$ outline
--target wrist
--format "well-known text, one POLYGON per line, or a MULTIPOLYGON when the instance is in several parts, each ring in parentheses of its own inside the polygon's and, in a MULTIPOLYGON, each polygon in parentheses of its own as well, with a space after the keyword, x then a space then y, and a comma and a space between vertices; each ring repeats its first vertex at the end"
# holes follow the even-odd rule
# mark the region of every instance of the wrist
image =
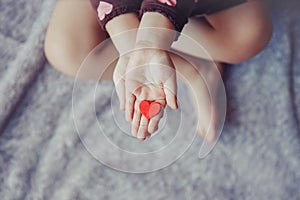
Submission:
POLYGON ((150 27, 152 28, 139 28, 137 34, 136 38, 135 47, 139 47, 139 46, 143 47, 156 48, 160 49, 169 50, 174 41, 176 37, 176 32, 168 29, 162 28, 154 28, 150 27))
POLYGON ((168 50, 166 48, 162 48, 156 45, 150 41, 151 42, 147 41, 139 41, 135 43, 134 49, 135 51, 139 51, 148 52, 145 54, 149 55, 147 54, 153 55, 153 54, 157 55, 161 54, 162 55, 165 53, 163 52, 168 52, 168 50))
POLYGON ((125 31, 125 32, 118 35, 116 35, 110 38, 120 55, 120 56, 127 55, 127 53, 131 52, 135 47, 136 41, 136 30, 132 30, 128 31, 125 31))
POLYGON ((136 39, 137 29, 139 25, 139 20, 137 16, 133 13, 127 13, 118 16, 109 21, 106 25, 106 29, 113 43, 120 54, 123 54, 127 52, 132 50, 134 47, 136 39))
POLYGON ((161 48, 157 48, 147 41, 140 41, 135 44, 135 47, 132 55, 138 60, 140 59, 144 60, 148 60, 148 62, 159 63, 161 58, 164 60, 169 54, 170 53, 166 50, 161 48))
POLYGON ((137 34, 136 43, 143 43, 148 45, 148 47, 158 48, 165 49, 169 49, 171 46, 177 35, 177 33, 174 29, 173 25, 168 18, 159 13, 153 12, 148 12, 143 14, 143 16, 140 23, 139 29, 137 34))

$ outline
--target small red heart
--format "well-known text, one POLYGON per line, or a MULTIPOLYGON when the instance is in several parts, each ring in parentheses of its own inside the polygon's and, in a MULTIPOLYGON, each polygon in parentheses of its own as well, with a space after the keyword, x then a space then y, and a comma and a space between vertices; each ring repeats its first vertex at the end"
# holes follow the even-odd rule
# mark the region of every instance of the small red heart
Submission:
POLYGON ((150 101, 144 100, 140 103, 139 108, 140 108, 140 112, 149 120, 150 119, 156 115, 160 112, 161 106, 159 102, 150 102, 152 103, 148 102, 150 101))

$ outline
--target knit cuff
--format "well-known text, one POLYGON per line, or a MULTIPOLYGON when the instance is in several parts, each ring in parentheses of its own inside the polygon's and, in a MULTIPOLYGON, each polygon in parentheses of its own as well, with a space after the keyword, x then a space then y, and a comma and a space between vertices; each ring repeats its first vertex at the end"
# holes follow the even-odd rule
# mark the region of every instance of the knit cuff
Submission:
POLYGON ((107 22, 116 17, 123 14, 128 13, 136 13, 137 16, 139 13, 140 6, 141 2, 140 0, 121 0, 115 1, 111 0, 107 0, 105 1, 99 1, 96 7, 98 15, 98 19, 101 27, 104 31, 106 30, 105 26, 107 22))
POLYGON ((175 1, 175 0, 171 1, 171 0, 167 1, 161 0, 144 0, 141 6, 140 15, 141 16, 146 12, 157 12, 167 17, 174 26, 176 31, 181 32, 184 26, 188 21, 188 17, 189 17, 191 12, 195 5, 194 0, 183 0, 179 1, 179 0, 175 1))

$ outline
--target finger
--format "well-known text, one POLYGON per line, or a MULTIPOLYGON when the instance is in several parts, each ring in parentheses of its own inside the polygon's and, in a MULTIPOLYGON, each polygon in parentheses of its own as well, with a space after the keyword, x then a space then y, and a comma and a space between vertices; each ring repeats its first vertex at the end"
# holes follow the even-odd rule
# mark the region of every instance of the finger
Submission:
POLYGON ((174 75, 167 80, 164 84, 164 92, 166 97, 166 101, 167 105, 173 109, 178 109, 177 98, 177 89, 176 76, 174 72, 174 75))
POLYGON ((120 64, 122 63, 120 59, 119 57, 119 59, 114 70, 113 75, 113 81, 115 85, 116 91, 120 104, 120 108, 121 110, 125 110, 125 82, 122 76, 123 73, 124 75, 124 67, 120 64))
POLYGON ((137 107, 138 104, 136 100, 135 104, 135 108, 132 122, 131 129, 132 135, 135 137, 137 137, 138 130, 140 125, 141 115, 141 114, 138 108, 137 107))
POLYGON ((164 112, 164 110, 161 106, 161 109, 159 113, 155 116, 150 119, 148 127, 148 131, 151 135, 152 134, 156 131, 158 130, 158 126, 160 121, 163 116, 164 112))
POLYGON ((151 118, 149 124, 148 128, 148 132, 152 134, 158 129, 158 125, 160 120, 163 116, 164 112, 164 109, 166 102, 165 100, 156 100, 156 102, 160 103, 161 107, 159 113, 151 118))
POLYGON ((125 113, 125 117, 128 122, 131 122, 133 119, 134 106, 136 98, 133 94, 129 94, 129 92, 126 96, 126 100, 125 113))
POLYGON ((116 84, 115 82, 115 87, 116 91, 120 104, 120 108, 121 110, 125 110, 125 81, 123 79, 119 80, 116 84))
POLYGON ((144 116, 142 114, 141 118, 138 132, 137 137, 137 138, 141 140, 145 140, 148 134, 148 123, 149 123, 148 119, 144 116))
POLYGON ((147 138, 151 138, 151 134, 149 132, 146 137, 147 138))

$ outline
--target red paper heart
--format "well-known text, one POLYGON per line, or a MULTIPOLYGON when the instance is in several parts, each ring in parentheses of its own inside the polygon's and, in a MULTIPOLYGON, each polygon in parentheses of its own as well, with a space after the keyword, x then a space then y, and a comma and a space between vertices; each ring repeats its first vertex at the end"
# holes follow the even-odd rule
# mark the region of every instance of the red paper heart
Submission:
POLYGON ((140 110, 140 111, 148 120, 155 116, 156 115, 160 112, 161 106, 159 102, 152 102, 150 103, 149 101, 145 100, 141 102, 139 106, 140 110))

